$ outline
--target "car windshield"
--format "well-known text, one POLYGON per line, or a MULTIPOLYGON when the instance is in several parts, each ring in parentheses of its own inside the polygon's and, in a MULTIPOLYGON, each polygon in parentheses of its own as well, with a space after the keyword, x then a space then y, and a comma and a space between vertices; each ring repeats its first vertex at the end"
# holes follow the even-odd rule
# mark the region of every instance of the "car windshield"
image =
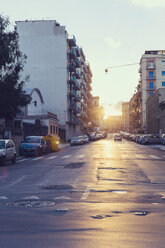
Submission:
POLYGON ((40 138, 38 137, 26 137, 24 141, 26 143, 40 143, 40 138))
POLYGON ((0 141, 0 149, 5 149, 5 141, 0 141))

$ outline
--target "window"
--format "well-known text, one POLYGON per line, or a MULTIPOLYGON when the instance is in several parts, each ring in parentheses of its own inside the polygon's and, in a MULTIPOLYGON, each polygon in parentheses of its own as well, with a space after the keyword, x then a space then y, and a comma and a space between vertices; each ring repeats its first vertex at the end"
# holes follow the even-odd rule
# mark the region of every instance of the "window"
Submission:
POLYGON ((149 61, 148 64, 148 68, 154 68, 154 62, 153 61, 149 61))
POLYGON ((52 135, 52 124, 50 127, 50 132, 52 135))
POLYGON ((162 86, 164 87, 165 86, 165 82, 162 82, 162 86))
POLYGON ((162 76, 165 76, 165 71, 162 71, 162 76))
POLYGON ((154 92, 149 92, 149 95, 150 97, 153 93, 154 92))
POLYGON ((55 134, 55 126, 53 126, 53 134, 55 134))
POLYGON ((162 60, 162 65, 165 65, 165 60, 162 60))
POLYGON ((149 82, 149 89, 154 89, 154 83, 153 82, 149 82))
POLYGON ((152 79, 154 74, 153 71, 149 71, 149 78, 152 79))
POLYGON ((58 134, 58 127, 56 125, 56 134, 58 134))

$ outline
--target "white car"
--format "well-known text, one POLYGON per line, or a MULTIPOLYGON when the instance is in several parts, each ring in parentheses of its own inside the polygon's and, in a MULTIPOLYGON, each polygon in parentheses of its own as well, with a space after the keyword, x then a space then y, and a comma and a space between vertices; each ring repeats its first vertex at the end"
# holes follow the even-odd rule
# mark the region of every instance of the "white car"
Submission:
POLYGON ((84 144, 84 142, 81 136, 74 136, 76 137, 72 137, 70 142, 71 146, 76 145, 80 145, 84 144))
POLYGON ((81 136, 84 141, 85 145, 87 143, 89 143, 89 139, 87 135, 82 135, 84 136, 81 136))
POLYGON ((114 141, 122 141, 122 136, 120 134, 116 134, 114 137, 114 141))
POLYGON ((16 149, 14 144, 12 140, 8 139, 0 139, 0 164, 4 164, 5 161, 7 161, 11 160, 13 164, 16 163, 16 149))

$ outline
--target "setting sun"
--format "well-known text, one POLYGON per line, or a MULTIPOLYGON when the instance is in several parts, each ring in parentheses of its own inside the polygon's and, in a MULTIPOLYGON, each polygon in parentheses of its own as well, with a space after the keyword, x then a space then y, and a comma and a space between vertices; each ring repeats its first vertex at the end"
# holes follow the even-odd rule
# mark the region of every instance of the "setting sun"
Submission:
POLYGON ((117 110, 115 105, 108 104, 110 105, 108 105, 104 106, 104 119, 107 119, 108 116, 121 115, 122 115, 122 113, 118 108, 117 110))

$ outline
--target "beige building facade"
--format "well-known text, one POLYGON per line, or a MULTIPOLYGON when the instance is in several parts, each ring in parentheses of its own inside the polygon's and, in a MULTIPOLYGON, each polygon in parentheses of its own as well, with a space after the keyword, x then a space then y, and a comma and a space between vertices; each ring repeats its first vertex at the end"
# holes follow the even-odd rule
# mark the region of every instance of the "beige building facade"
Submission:
POLYGON ((151 50, 149 51, 145 51, 145 52, 142 56, 140 62, 140 67, 139 71, 140 75, 140 80, 137 88, 138 92, 141 92, 141 102, 142 122, 142 128, 145 132, 147 131, 146 114, 146 104, 148 97, 152 95, 157 89, 161 88, 165 88, 165 50, 151 50))

